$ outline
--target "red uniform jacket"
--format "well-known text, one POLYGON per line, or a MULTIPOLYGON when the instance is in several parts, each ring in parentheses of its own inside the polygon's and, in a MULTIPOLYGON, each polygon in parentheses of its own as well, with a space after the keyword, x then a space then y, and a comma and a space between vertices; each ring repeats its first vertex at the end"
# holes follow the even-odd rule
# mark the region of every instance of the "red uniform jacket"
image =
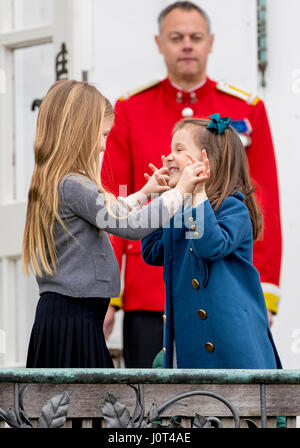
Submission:
MULTIPOLYGON (((277 304, 279 296, 279 288, 281 257, 281 230, 279 200, 276 165, 272 140, 268 120, 263 102, 258 98, 253 98, 248 94, 228 85, 217 83, 209 79, 200 88, 188 93, 179 90, 166 79, 126 98, 118 100, 115 107, 115 123, 109 135, 103 161, 101 177, 103 186, 117 195, 126 196, 140 189, 145 184, 144 172, 150 172, 148 162, 161 167, 161 154, 168 155, 170 151, 171 135, 174 124, 185 116, 204 117, 217 113, 231 118, 245 141, 251 176, 256 188, 256 197, 262 209, 264 218, 264 232, 263 239, 254 243, 254 264, 260 274, 267 305, 270 310, 277 312, 277 304)), ((126 262, 123 297, 123 307, 125 311, 140 310, 163 311, 165 293, 162 272, 162 268, 148 266, 142 259, 140 241, 127 241, 113 236, 112 241, 120 267, 122 262, 122 255, 126 253, 126 262)))

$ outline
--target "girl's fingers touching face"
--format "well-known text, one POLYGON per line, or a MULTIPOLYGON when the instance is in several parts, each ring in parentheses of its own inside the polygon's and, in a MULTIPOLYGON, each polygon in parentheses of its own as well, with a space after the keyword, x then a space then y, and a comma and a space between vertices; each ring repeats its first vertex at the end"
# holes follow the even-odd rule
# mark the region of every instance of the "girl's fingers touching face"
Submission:
POLYGON ((191 163, 188 164, 194 163, 198 161, 198 159, 197 159, 191 154, 187 152, 186 153, 187 160, 188 158, 191 163))
POLYGON ((208 167, 209 165, 209 160, 207 156, 206 150, 204 148, 202 151, 202 161, 204 165, 208 167))
POLYGON ((199 166, 203 166, 203 162, 197 161, 193 163, 193 167, 196 168, 201 167, 199 166))
POLYGON ((151 163, 150 163, 147 165, 151 168, 149 169, 152 169, 153 172, 157 171, 157 168, 151 163))
POLYGON ((206 167, 209 167, 209 160, 207 156, 206 150, 202 150, 202 160, 206 167))
POLYGON ((167 167, 166 162, 166 158, 163 154, 161 157, 163 167, 167 167))
POLYGON ((207 160, 208 160, 207 153, 205 149, 203 149, 202 152, 202 160, 203 162, 207 160))
POLYGON ((164 175, 168 175, 169 173, 169 171, 167 167, 163 167, 159 170, 160 174, 164 175))
POLYGON ((203 166, 199 166, 194 169, 194 173, 198 174, 205 171, 205 168, 203 166))
POLYGON ((157 172, 156 174, 155 172, 155 177, 157 181, 160 185, 167 185, 168 183, 169 177, 165 175, 161 175, 161 174, 157 172))

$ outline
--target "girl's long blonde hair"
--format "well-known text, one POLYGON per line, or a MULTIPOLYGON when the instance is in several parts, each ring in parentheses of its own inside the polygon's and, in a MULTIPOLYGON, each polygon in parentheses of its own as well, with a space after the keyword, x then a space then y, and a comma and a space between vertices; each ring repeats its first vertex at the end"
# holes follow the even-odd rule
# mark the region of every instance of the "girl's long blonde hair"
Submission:
POLYGON ((205 149, 210 163, 210 170, 211 174, 205 186, 208 198, 214 210, 216 211, 224 199, 235 192, 239 191, 245 195, 245 203, 249 211, 252 224, 254 241, 262 235, 263 225, 263 220, 261 211, 254 197, 255 188, 250 177, 247 156, 240 138, 231 126, 221 134, 217 134, 206 128, 210 120, 204 119, 191 118, 179 121, 174 127, 173 134, 178 130, 186 127, 190 127, 195 144, 201 149, 205 149))
POLYGON ((52 276, 56 271, 57 256, 53 233, 56 220, 66 229, 59 215, 58 208, 58 185, 63 176, 70 173, 84 175, 97 185, 104 192, 100 182, 99 149, 101 131, 103 118, 113 118, 113 109, 108 100, 94 87, 85 82, 70 80, 62 80, 57 82, 49 89, 41 104, 37 121, 36 137, 34 146, 35 154, 35 164, 28 195, 27 211, 23 242, 22 260, 24 273, 28 274, 29 266, 37 275, 42 276, 43 272, 52 276))

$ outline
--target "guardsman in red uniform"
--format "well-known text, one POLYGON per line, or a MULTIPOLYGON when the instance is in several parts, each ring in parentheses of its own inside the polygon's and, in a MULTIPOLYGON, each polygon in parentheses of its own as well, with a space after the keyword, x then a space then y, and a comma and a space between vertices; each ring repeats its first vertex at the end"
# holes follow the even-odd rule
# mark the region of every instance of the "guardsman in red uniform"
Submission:
MULTIPOLYGON (((218 83, 208 78, 206 72, 207 58, 212 49, 213 39, 208 18, 205 12, 190 2, 178 2, 162 10, 159 19, 160 33, 156 40, 159 50, 164 57, 168 72, 168 77, 120 99, 115 105, 115 124, 108 138, 102 169, 102 184, 118 195, 127 195, 141 188, 144 182, 144 172, 149 171, 148 162, 161 167, 161 154, 169 155, 172 130, 176 122, 184 117, 207 117, 215 112, 231 118, 233 127, 239 132, 247 153, 250 169, 250 173, 256 188, 256 197, 262 209, 264 218, 264 238, 254 244, 254 265, 259 270, 271 324, 272 314, 276 314, 280 292, 279 288, 281 257, 281 230, 279 200, 276 165, 270 128, 264 105, 260 99, 224 82, 218 83)), ((164 288, 162 268, 147 266, 142 259, 140 242, 127 241, 113 237, 112 241, 120 266, 126 255, 123 297, 124 323, 124 355, 126 367, 151 367, 154 356, 162 349, 162 329, 165 292, 164 288)), ((117 301, 113 298, 111 304, 117 305, 117 301)))

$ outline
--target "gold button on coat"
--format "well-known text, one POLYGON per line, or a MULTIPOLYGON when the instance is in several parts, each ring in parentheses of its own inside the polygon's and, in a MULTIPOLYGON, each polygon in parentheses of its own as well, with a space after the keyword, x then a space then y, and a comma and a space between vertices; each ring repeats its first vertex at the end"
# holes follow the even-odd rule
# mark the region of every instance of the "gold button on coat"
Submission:
POLYGON ((214 350, 214 344, 210 342, 207 342, 205 345, 206 350, 209 352, 213 352, 214 350))
POLYGON ((199 235, 199 233, 195 231, 194 234, 195 237, 198 237, 199 235))
POLYGON ((166 352, 166 348, 164 346, 163 348, 163 352, 165 353, 166 352))
POLYGON ((166 322, 167 318, 167 317, 164 313, 163 315, 163 321, 166 322))
POLYGON ((194 230, 192 231, 196 230, 196 225, 192 225, 191 228, 191 230, 194 230))
POLYGON ((201 317, 199 318, 203 320, 206 319, 207 315, 206 311, 202 309, 199 309, 198 312, 198 316, 201 317))
POLYGON ((193 253, 193 249, 191 248, 189 249, 191 253, 193 253))
POLYGON ((194 289, 198 289, 200 288, 200 284, 198 280, 197 279, 193 279, 192 281, 192 285, 194 289))
POLYGON ((190 222, 194 222, 194 218, 193 217, 189 217, 189 220, 190 222))

